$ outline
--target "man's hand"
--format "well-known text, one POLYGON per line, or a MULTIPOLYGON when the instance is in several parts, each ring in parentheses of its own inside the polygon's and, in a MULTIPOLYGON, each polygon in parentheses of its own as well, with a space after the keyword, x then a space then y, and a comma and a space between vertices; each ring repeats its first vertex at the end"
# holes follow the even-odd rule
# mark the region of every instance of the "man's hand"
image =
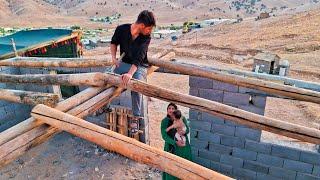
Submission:
POLYGON ((132 77, 133 76, 129 73, 125 73, 127 74, 124 74, 121 76, 122 80, 122 84, 125 88, 131 79, 132 77))
POLYGON ((112 58, 112 61, 113 65, 117 66, 115 67, 118 68, 119 66, 119 62, 117 58, 112 58))

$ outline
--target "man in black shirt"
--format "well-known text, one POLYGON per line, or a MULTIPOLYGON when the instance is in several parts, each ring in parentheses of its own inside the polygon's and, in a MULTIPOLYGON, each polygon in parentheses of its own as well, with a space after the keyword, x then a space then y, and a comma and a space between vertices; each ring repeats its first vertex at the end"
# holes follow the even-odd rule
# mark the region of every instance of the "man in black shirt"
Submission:
MULTIPOLYGON (((154 16, 152 12, 144 10, 139 15, 135 23, 131 24, 124 24, 117 27, 111 41, 111 53, 113 62, 116 67, 114 72, 121 75, 123 85, 126 86, 132 77, 139 80, 146 81, 147 70, 148 64, 147 53, 151 38, 150 35, 153 28, 156 24, 154 16), (125 55, 121 63, 116 59, 117 46, 120 45, 120 54, 125 53, 125 55)), ((142 94, 136 92, 132 92, 132 105, 133 115, 136 117, 143 117, 141 110, 143 106, 142 94)))

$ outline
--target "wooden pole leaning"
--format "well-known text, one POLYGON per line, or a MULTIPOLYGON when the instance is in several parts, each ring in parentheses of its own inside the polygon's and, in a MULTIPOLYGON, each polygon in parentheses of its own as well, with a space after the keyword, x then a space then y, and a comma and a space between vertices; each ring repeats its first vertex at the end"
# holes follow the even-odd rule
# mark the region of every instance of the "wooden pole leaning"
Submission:
POLYGON ((147 145, 138 141, 91 123, 71 115, 62 112, 44 105, 37 105, 31 112, 32 116, 50 125, 97 144, 109 150, 114 151, 136 161, 147 164, 182 179, 229 179, 231 178, 201 166, 197 164, 179 157, 172 154, 147 145))

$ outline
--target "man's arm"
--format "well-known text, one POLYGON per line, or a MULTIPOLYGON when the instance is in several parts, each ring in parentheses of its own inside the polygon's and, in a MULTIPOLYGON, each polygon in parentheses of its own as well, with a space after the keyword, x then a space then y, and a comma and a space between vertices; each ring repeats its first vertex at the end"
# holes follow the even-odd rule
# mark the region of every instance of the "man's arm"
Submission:
POLYGON ((119 26, 118 26, 115 31, 112 37, 111 42, 110 48, 113 64, 116 65, 117 68, 119 66, 119 62, 117 60, 116 55, 117 51, 117 47, 120 43, 120 36, 121 38, 120 34, 121 34, 119 26))
POLYGON ((117 67, 119 67, 119 63, 116 57, 117 47, 117 45, 115 44, 111 44, 110 48, 112 59, 113 64, 117 67))

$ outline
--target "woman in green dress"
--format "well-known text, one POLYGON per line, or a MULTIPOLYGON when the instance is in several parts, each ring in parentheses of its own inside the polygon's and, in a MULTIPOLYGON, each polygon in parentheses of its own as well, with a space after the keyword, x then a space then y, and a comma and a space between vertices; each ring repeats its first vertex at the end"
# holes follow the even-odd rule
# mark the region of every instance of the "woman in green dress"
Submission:
MULTIPOLYGON (((175 128, 170 129, 169 127, 173 125, 174 121, 174 114, 178 114, 177 113, 173 113, 178 109, 176 105, 172 103, 170 103, 167 107, 167 116, 162 120, 161 125, 161 130, 162 138, 164 139, 165 143, 164 147, 164 151, 166 151, 191 161, 192 160, 191 149, 189 142, 188 136, 187 136, 189 132, 189 127, 187 123, 187 121, 185 117, 181 117, 185 127, 185 133, 184 131, 185 137, 185 142, 182 140, 176 140, 175 135, 176 137, 177 129, 175 128)), ((163 173, 162 178, 164 180, 170 180, 179 179, 166 173, 163 173)))

